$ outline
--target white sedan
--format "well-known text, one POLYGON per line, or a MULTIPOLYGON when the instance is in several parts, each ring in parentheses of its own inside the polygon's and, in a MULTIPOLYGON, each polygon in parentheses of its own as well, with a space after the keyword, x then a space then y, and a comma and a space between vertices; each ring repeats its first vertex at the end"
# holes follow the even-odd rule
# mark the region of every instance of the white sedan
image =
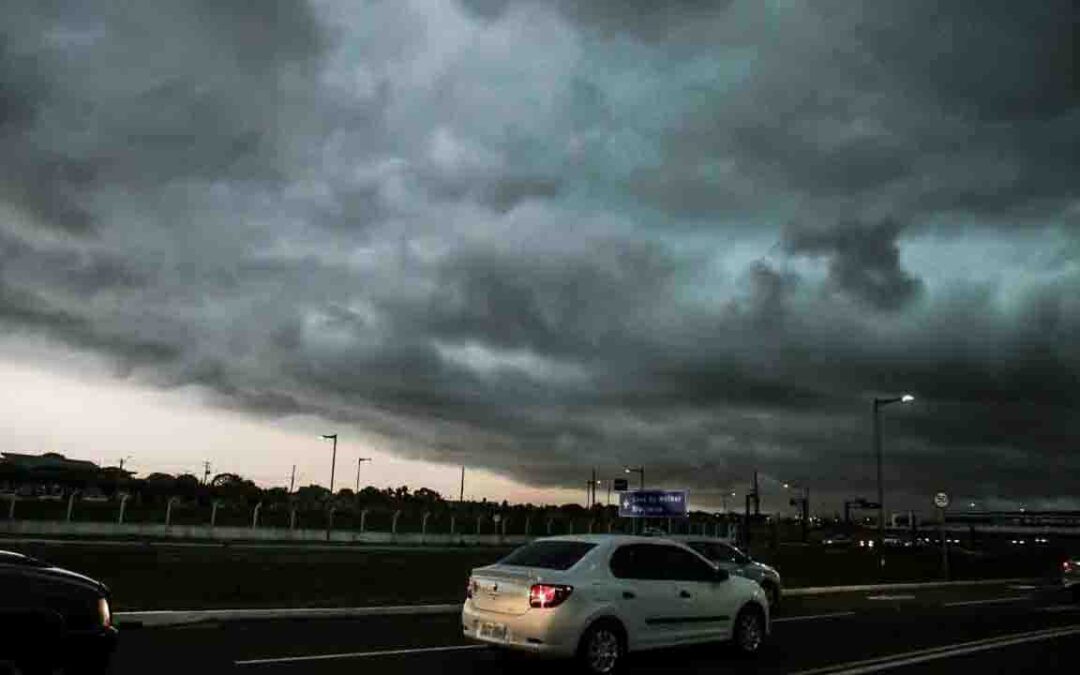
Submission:
POLYGON ((468 583, 462 614, 464 637, 508 649, 555 657, 577 657, 590 673, 607 674, 616 670, 629 652, 694 643, 730 640, 741 653, 757 653, 770 631, 768 602, 760 586, 752 580, 727 574, 681 543, 650 537, 589 535, 542 538, 520 548, 496 564, 473 570, 468 583))

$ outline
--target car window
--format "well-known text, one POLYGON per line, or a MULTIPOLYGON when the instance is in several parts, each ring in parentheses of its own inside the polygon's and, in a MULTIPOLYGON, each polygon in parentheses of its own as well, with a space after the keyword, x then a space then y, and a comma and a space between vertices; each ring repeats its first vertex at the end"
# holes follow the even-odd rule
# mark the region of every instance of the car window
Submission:
POLYGON ((620 547, 612 557, 610 564, 613 575, 619 578, 650 580, 699 581, 711 580, 714 576, 712 568, 703 560, 689 551, 678 547, 659 544, 633 544, 620 547))
POLYGON ((596 546, 592 543, 572 541, 536 541, 520 548, 501 560, 498 564, 557 570, 567 570, 578 562, 589 551, 596 546))
POLYGON ((662 559, 661 566, 663 578, 679 581, 709 581, 715 578, 715 574, 713 568, 698 556, 685 549, 672 546, 660 546, 662 559))
POLYGON ((650 546, 638 544, 620 546, 615 552, 610 561, 610 568, 613 575, 618 578, 633 579, 654 579, 657 571, 656 559, 650 559, 649 552, 650 546))

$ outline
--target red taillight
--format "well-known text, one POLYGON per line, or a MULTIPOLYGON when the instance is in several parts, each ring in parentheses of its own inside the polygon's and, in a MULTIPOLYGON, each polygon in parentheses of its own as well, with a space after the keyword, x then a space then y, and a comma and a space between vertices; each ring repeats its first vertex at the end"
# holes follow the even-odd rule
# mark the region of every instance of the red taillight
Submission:
POLYGON ((572 593, 573 587, 564 585, 542 584, 535 584, 530 588, 529 597, 529 601, 530 607, 537 608, 551 608, 556 607, 564 602, 572 593))
POLYGON ((467 599, 473 598, 475 591, 477 587, 477 583, 472 579, 470 578, 467 583, 466 594, 467 599))

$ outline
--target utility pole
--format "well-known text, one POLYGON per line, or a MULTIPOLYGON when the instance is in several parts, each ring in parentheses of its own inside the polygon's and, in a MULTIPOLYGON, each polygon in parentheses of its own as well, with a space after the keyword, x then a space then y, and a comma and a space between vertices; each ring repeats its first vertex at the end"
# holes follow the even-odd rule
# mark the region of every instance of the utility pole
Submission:
POLYGON ((758 471, 755 469, 753 473, 753 490, 752 492, 754 504, 754 516, 756 517, 760 516, 760 497, 758 477, 758 471))
POLYGON ((597 502, 596 493, 596 487, 597 483, 596 472, 595 466, 592 470, 591 489, 591 499, 588 506, 589 506, 590 511, 597 502))
POLYGON ((366 458, 362 457, 358 458, 356 480, 356 484, 355 493, 358 497, 359 493, 360 471, 361 464, 366 461, 372 461, 371 458, 366 458))
POLYGON ((459 496, 459 503, 464 503, 464 496, 465 474, 465 466, 462 464, 461 471, 460 491, 459 496))
POLYGON ((295 463, 292 467, 290 482, 289 492, 291 495, 294 491, 294 489, 296 474, 296 466, 295 463))
MULTIPOLYGON (((208 486, 211 467, 210 461, 204 461, 204 469, 203 484, 208 486)), ((121 462, 121 469, 123 465, 123 462, 121 462)))
POLYGON ((336 434, 322 435, 322 439, 333 440, 332 460, 330 480, 329 491, 331 500, 332 500, 336 466, 336 450, 338 435, 336 434))

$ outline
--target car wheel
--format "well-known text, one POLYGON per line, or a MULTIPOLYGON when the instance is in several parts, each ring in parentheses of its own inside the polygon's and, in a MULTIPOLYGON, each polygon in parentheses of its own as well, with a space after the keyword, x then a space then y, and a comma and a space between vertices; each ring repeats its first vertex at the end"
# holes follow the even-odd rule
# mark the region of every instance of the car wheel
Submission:
POLYGON ((758 653, 763 645, 766 638, 764 613, 752 605, 741 610, 736 619, 733 634, 733 643, 735 648, 740 654, 751 655, 758 653))
POLYGON ((618 671, 622 664, 626 649, 622 631, 619 625, 612 621, 600 621, 590 627, 581 638, 578 651, 578 660, 584 671, 592 675, 610 675, 618 671))

